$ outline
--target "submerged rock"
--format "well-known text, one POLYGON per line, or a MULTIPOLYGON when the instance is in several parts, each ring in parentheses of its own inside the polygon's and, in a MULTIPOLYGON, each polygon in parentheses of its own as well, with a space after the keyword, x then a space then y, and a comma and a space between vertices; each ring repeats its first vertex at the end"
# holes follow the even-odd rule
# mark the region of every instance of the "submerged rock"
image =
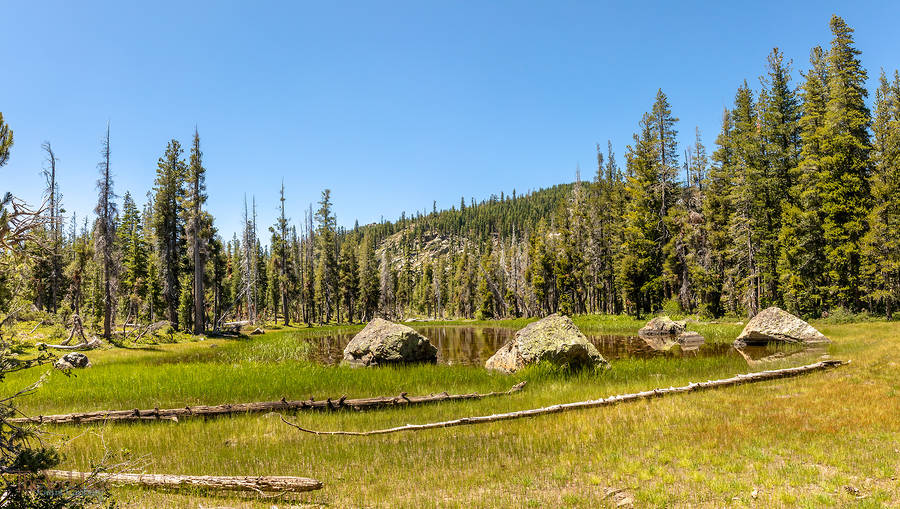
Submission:
POLYGON ((696 331, 685 331, 677 336, 676 341, 682 348, 682 349, 687 351, 699 349, 705 342, 705 338, 696 331))
POLYGON ((91 367, 91 364, 88 358, 85 354, 78 352, 72 352, 64 355, 54 363, 54 367, 58 369, 64 370, 78 368, 78 369, 91 367))
POLYGON ((686 321, 675 321, 666 316, 652 318, 644 327, 639 330, 639 335, 646 335, 650 336, 655 335, 670 335, 675 336, 686 331, 686 321))
POLYGON ((508 342, 486 361, 485 368, 511 373, 531 364, 546 361, 558 366, 566 366, 574 368, 603 366, 608 367, 608 363, 568 317, 556 314, 530 324, 517 332, 515 338, 508 342))
POLYGON ((419 362, 436 362, 437 356, 437 349, 428 339, 409 327, 401 324, 397 324, 380 318, 376 318, 367 324, 365 328, 355 335, 344 350, 343 360, 351 365, 366 366, 419 362))
POLYGON ((649 346, 653 349, 659 351, 667 351, 672 349, 677 346, 683 351, 691 351, 699 349, 705 342, 705 337, 694 331, 685 331, 676 336, 667 334, 639 334, 639 337, 649 346))
POLYGON ((735 345, 758 344, 762 343, 777 342, 812 344, 830 343, 829 339, 805 321, 775 306, 772 306, 760 312, 749 321, 741 333, 735 341, 735 345))

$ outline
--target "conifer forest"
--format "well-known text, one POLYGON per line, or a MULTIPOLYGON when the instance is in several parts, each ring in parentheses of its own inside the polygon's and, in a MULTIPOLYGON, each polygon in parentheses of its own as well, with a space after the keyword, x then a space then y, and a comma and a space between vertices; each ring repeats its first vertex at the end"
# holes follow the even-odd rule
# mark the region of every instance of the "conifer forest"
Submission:
MULTIPOLYGON (((256 222, 257 197, 245 198, 242 232, 221 232, 205 209, 205 180, 216 176, 204 166, 200 133, 194 132, 185 146, 176 138, 160 149, 154 186, 150 191, 115 189, 106 159, 99 164, 97 208, 90 214, 64 213, 64 191, 56 183, 57 156, 46 142, 45 198, 40 226, 17 238, 15 228, 4 228, 1 303, 9 306, 10 286, 26 290, 20 295, 42 310, 63 316, 76 313, 108 334, 112 323, 167 320, 178 329, 200 333, 226 320, 266 318, 311 324, 367 321, 373 317, 504 318, 583 313, 626 313, 640 316, 666 308, 717 318, 726 314, 751 316, 773 304, 804 317, 818 317, 835 309, 892 316, 900 299, 900 78, 896 70, 879 70, 878 87, 871 91, 864 88, 869 71, 861 66, 851 27, 837 16, 831 22, 831 46, 813 48, 795 83, 793 61, 776 48, 760 66, 761 75, 738 86, 713 141, 705 141, 698 129, 693 145, 678 146, 678 113, 662 89, 648 101, 648 111, 635 117, 634 141, 622 149, 598 143, 596 168, 572 182, 522 194, 513 189, 479 200, 464 197, 451 209, 415 211, 383 223, 339 227, 328 188, 314 205, 289 202, 290 189, 272 189, 282 212, 273 225, 256 222)), ((13 152, 14 125, 3 123, 3 161, 13 152)), ((4 199, 4 219, 17 210, 14 196, 4 199)))

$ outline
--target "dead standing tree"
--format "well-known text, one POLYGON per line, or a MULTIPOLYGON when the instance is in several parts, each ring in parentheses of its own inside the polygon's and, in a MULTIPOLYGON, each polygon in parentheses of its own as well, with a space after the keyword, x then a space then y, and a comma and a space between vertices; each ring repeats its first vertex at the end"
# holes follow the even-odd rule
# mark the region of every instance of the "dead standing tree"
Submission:
POLYGON ((96 222, 95 237, 96 255, 100 257, 103 270, 104 286, 104 314, 103 337, 108 340, 111 338, 114 309, 112 290, 114 237, 115 233, 115 218, 117 213, 110 169, 110 131, 108 122, 105 138, 102 143, 101 155, 102 159, 98 166, 100 174, 97 184, 99 195, 98 203, 94 211, 98 217, 96 222))

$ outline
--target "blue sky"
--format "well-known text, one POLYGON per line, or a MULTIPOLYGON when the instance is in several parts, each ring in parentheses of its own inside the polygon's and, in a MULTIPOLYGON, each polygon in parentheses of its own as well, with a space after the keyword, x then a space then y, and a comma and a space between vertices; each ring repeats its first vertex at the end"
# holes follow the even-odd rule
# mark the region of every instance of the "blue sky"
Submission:
POLYGON ((828 19, 837 12, 856 30, 856 40, 872 83, 882 66, 891 71, 900 65, 900 40, 896 28, 900 3, 825 2, 453 2, 436 0, 373 2, 87 2, 5 1, 0 6, 3 63, 0 67, 0 110, 16 134, 11 162, 0 171, 0 187, 33 202, 39 200, 43 184, 41 143, 48 139, 56 150, 64 205, 81 216, 93 210, 100 143, 107 121, 111 123, 112 166, 119 195, 130 189, 140 205, 153 182, 157 161, 173 136, 187 146, 195 124, 200 131, 207 171, 208 207, 226 239, 238 228, 244 195, 256 196, 260 223, 265 227, 275 220, 279 183, 285 182, 289 215, 299 224, 306 206, 331 187, 339 223, 349 227, 420 210, 457 205, 461 196, 481 199, 498 192, 525 191, 573 180, 577 164, 587 179, 595 172, 595 144, 611 139, 621 165, 627 143, 660 86, 669 96, 684 144, 691 142, 697 125, 711 148, 723 110, 745 78, 756 88, 772 46, 780 47, 800 71, 806 69, 810 47, 829 43, 828 19))

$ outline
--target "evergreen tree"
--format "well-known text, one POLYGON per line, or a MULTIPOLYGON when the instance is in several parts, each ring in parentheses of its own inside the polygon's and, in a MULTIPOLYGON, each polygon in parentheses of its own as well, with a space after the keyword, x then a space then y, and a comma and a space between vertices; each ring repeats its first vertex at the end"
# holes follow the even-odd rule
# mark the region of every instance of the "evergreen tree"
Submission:
POLYGON ((840 17, 832 16, 830 26, 834 36, 827 58, 827 100, 824 117, 825 134, 821 164, 826 177, 822 184, 823 231, 825 243, 826 267, 829 284, 830 299, 833 304, 858 309, 860 300, 860 257, 859 244, 866 230, 866 219, 871 201, 868 183, 870 142, 869 136, 870 114, 865 102, 868 93, 865 87, 867 74, 859 59, 860 51, 854 47, 853 30, 840 17))
POLYGON ((363 237, 361 261, 359 265, 360 299, 360 309, 363 321, 368 321, 373 318, 379 305, 380 296, 379 292, 380 288, 380 283, 378 261, 376 255, 374 239, 368 233, 363 237))
POLYGON ((793 313, 806 316, 820 314, 825 308, 825 250, 823 232, 823 183, 828 178, 821 162, 827 133, 824 119, 827 101, 825 55, 819 46, 811 51, 810 61, 811 66, 802 89, 801 117, 799 121, 801 132, 801 149, 799 166, 792 172, 789 199, 784 208, 779 242, 781 250, 779 264, 782 297, 788 310, 793 313))
POLYGON ((130 193, 126 192, 123 201, 123 213, 121 222, 118 229, 119 240, 122 256, 122 271, 120 287, 125 303, 124 315, 126 319, 138 317, 147 292, 147 286, 148 255, 141 215, 130 193))
POLYGON ((185 184, 186 166, 182 157, 182 149, 178 140, 172 139, 168 144, 164 156, 159 159, 154 189, 155 193, 153 221, 158 257, 158 272, 162 282, 162 295, 167 307, 168 319, 177 330, 179 324, 178 308, 181 291, 183 259, 185 255, 185 231, 183 205, 185 194, 185 184))
POLYGON ((355 314, 354 310, 357 304, 357 300, 359 296, 359 275, 360 269, 357 260, 357 255, 358 247, 354 237, 351 237, 342 243, 339 267, 340 275, 340 293, 347 312, 347 322, 353 323, 355 314))
POLYGON ((191 246, 191 256, 193 268, 193 334, 203 334, 205 330, 205 301, 204 282, 207 253, 206 245, 209 241, 209 236, 204 236, 202 207, 206 200, 205 187, 205 169, 202 164, 202 153, 200 149, 199 133, 195 127, 190 157, 190 163, 187 169, 187 180, 189 184, 187 203, 190 210, 190 221, 186 232, 191 246))
POLYGON ((316 293, 320 300, 320 308, 324 314, 324 319, 326 323, 331 321, 333 314, 338 312, 339 280, 338 261, 337 257, 336 220, 332 212, 332 206, 329 189, 325 189, 322 193, 316 217, 318 224, 317 238, 318 242, 318 256, 319 264, 316 271, 317 281, 316 293))
POLYGON ((896 305, 900 300, 900 216, 900 73, 894 72, 893 81, 889 82, 883 70, 876 95, 873 125, 873 137, 871 189, 873 206, 868 216, 868 230, 862 242, 863 263, 866 286, 871 304, 881 304, 888 319, 892 318, 896 305))

